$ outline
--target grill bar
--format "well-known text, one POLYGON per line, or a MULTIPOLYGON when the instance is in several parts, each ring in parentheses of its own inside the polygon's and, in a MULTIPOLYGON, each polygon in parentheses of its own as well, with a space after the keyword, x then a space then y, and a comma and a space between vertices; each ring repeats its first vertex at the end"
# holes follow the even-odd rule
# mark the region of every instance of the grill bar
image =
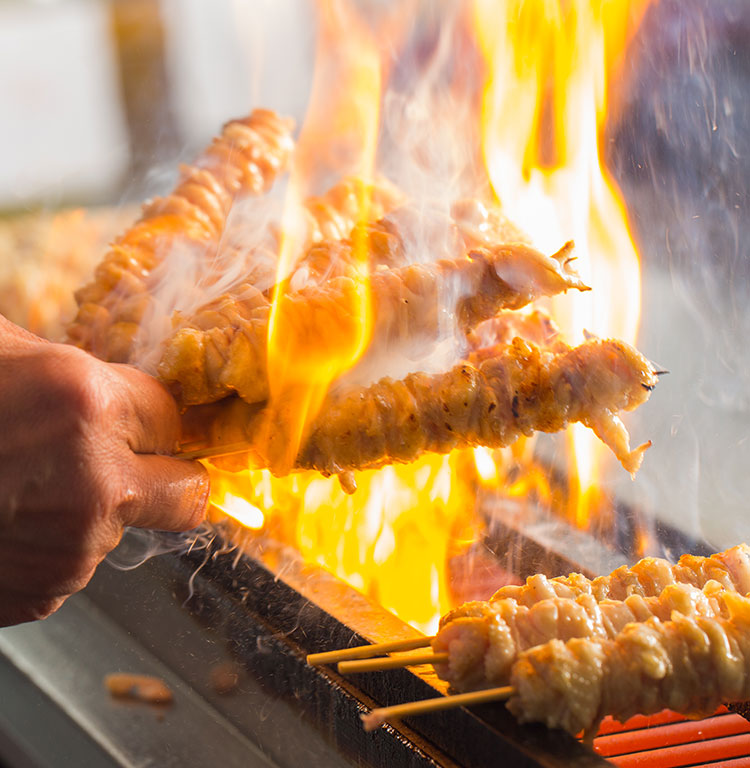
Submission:
POLYGON ((690 721, 675 713, 666 710, 658 715, 650 717, 636 716, 622 725, 608 718, 604 723, 594 743, 594 750, 620 768, 691 768, 695 766, 729 766, 750 765, 750 724, 742 717, 722 707, 715 716, 696 721, 690 721))

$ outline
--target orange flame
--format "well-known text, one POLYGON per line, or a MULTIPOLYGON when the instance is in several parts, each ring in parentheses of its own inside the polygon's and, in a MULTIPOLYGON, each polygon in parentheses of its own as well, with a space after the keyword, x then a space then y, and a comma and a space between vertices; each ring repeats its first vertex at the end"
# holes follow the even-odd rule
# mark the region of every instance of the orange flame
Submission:
MULTIPOLYGON (((586 330, 633 340, 639 323, 639 264, 628 230, 624 206, 602 163, 601 150, 609 84, 629 37, 647 4, 646 0, 471 0, 476 43, 487 67, 479 122, 487 176, 508 217, 529 232, 541 249, 551 253, 565 240, 575 237, 582 275, 596 290, 552 302, 553 314, 567 336, 575 340, 586 330)), ((505 451, 467 450, 444 456, 427 455, 412 464, 356 473, 357 491, 347 496, 335 479, 308 472, 277 478, 265 469, 234 474, 211 468, 215 506, 249 526, 285 542, 293 542, 306 559, 321 564, 421 630, 433 632, 440 614, 452 606, 451 559, 474 541, 483 526, 477 511, 482 495, 492 492, 552 505, 572 498, 571 516, 585 526, 595 505, 600 449, 587 431, 574 431, 572 482, 567 494, 561 494, 545 472, 531 462, 532 441, 521 441, 505 451)), ((289 466, 331 383, 355 364, 368 345, 372 324, 365 243, 354 241, 355 265, 336 311, 324 308, 314 317, 301 317, 284 281, 306 244, 302 200, 322 178, 353 172, 365 179, 359 191, 359 220, 368 220, 380 118, 381 84, 387 73, 380 54, 387 47, 343 1, 321 1, 321 29, 311 101, 291 177, 283 219, 278 286, 274 294, 268 344, 271 403, 266 438, 273 467, 289 466)), ((433 117, 447 125, 460 122, 465 112, 449 109, 433 117)), ((466 136, 465 125, 455 125, 455 137, 466 136)))
MULTIPOLYGON (((595 291, 575 297, 566 296, 552 301, 554 319, 570 339, 580 341, 585 331, 635 342, 640 315, 640 274, 637 253, 628 228, 624 203, 604 164, 601 149, 608 112, 608 91, 627 43, 649 2, 624 0, 475 0, 476 35, 488 69, 482 108, 482 147, 492 187, 512 220, 528 231, 542 250, 571 237, 576 241, 577 270, 595 291)), ((576 424, 570 433, 575 465, 570 473, 572 480, 573 517, 581 527, 589 523, 604 450, 590 431, 576 424)))
POLYGON ((381 60, 374 37, 344 0, 319 0, 319 38, 310 107, 300 135, 291 175, 283 219, 279 262, 268 331, 268 371, 270 387, 270 401, 267 443, 271 465, 280 468, 291 466, 301 442, 306 423, 315 416, 331 383, 352 367, 366 349, 370 335, 370 305, 368 287, 368 260, 364 238, 355 238, 353 267, 337 305, 317 304, 313 315, 303 314, 289 295, 287 276, 305 248, 303 200, 313 191, 314 180, 335 174, 352 173, 357 177, 358 221, 367 222, 372 193, 381 93, 381 60))

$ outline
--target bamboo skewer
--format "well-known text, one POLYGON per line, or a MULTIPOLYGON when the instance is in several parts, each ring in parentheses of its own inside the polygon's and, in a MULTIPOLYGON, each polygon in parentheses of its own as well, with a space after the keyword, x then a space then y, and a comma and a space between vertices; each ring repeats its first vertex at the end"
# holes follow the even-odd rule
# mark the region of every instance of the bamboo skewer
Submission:
POLYGON ((502 701, 512 697, 515 688, 509 686, 495 688, 413 702, 382 708, 373 709, 370 713, 361 715, 365 731, 371 731, 382 725, 385 721, 418 715, 461 706, 469 706, 496 701, 502 701))
POLYGON ((337 669, 340 674, 387 670, 424 664, 433 664, 449 661, 449 653, 426 653, 412 656, 402 656, 339 662, 337 669))
POLYGON ((307 656, 307 663, 314 666, 337 663, 341 661, 357 659, 366 659, 392 652, 412 650, 429 646, 433 637, 421 637, 359 646, 326 652, 311 654, 307 656))
POLYGON ((194 460, 206 458, 213 458, 221 456, 227 456, 246 452, 250 450, 252 446, 250 442, 246 441, 219 446, 211 446, 203 448, 191 450, 180 450, 175 453, 175 457, 188 460, 194 460))

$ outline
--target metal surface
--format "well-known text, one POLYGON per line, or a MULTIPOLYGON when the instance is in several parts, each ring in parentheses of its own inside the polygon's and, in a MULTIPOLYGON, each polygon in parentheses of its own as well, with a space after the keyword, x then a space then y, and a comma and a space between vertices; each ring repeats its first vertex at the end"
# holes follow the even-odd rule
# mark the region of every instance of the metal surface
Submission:
POLYGON ((607 763, 568 735, 541 727, 520 727, 500 704, 448 711, 412 719, 397 728, 387 726, 367 735, 363 730, 358 715, 369 707, 431 697, 445 689, 430 668, 363 674, 345 680, 329 669, 311 669, 305 662, 305 654, 389 637, 414 635, 414 631, 331 576, 301 564, 289 553, 266 550, 262 557, 274 563, 274 570, 254 559, 204 552, 156 558, 132 573, 101 569, 87 592, 89 597, 200 694, 279 765, 299 766, 302 754, 308 755, 305 764, 388 766, 460 765, 469 768, 492 765, 594 768, 607 763), (218 697, 209 687, 207 671, 220 654, 226 654, 243 668, 241 688, 233 698, 218 697), (127 595, 127 599, 112 600, 112 595, 127 595), (320 757, 331 753, 340 757, 333 759, 320 757))
MULTIPOLYGON (((575 528, 562 519, 540 509, 531 500, 490 497, 483 501, 482 510, 487 528, 484 544, 507 569, 522 579, 537 573, 543 573, 550 577, 576 572, 582 573, 590 578, 611 572, 620 566, 636 561, 646 554, 640 548, 638 518, 632 509, 622 505, 616 508, 614 529, 606 539, 596 537, 584 530, 575 528)), ((653 542, 658 548, 647 553, 654 556, 663 556, 673 560, 685 553, 708 556, 714 551, 708 544, 662 522, 653 522, 653 542)))
POLYGON ((0 681, 3 693, 0 699, 0 760, 15 768, 103 766, 199 768, 215 764, 240 768, 273 768, 274 764, 176 674, 155 659, 146 649, 98 610, 86 597, 79 595, 69 600, 59 612, 45 621, 0 630, 0 681), (106 674, 119 671, 153 674, 165 681, 174 694, 174 704, 166 708, 113 699, 103 686, 106 674))

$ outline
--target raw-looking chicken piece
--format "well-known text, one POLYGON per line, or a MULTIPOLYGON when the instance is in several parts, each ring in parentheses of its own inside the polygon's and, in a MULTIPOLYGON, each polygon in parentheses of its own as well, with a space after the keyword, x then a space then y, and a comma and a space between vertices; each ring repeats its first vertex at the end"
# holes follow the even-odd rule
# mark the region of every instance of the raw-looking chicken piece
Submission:
POLYGON ((676 583, 687 583, 701 589, 711 580, 716 581, 726 588, 744 594, 750 593, 750 547, 744 543, 722 552, 706 557, 685 554, 674 565, 663 559, 647 557, 630 567, 623 566, 606 575, 591 580, 578 573, 550 579, 540 573, 528 578, 524 586, 510 585, 502 588, 493 595, 492 601, 509 597, 524 605, 531 605, 538 601, 553 597, 574 598, 582 594, 590 594, 598 601, 607 598, 623 600, 633 593, 645 597, 660 594, 666 586, 676 583))
POLYGON ((68 330, 69 340, 110 361, 128 361, 143 317, 150 303, 150 276, 172 244, 178 240, 211 255, 215 251, 233 202, 239 194, 259 195, 266 191, 285 168, 293 148, 292 123, 267 110, 256 110, 246 118, 230 121, 194 165, 183 167, 176 187, 170 196, 155 199, 144 206, 140 220, 115 242, 95 271, 94 280, 76 293, 79 309, 75 320, 68 330))
POLYGON ((451 207, 451 214, 462 236, 467 248, 478 247, 499 243, 518 242, 531 244, 530 237, 505 216, 500 207, 483 201, 477 198, 466 198, 455 201, 451 207))
POLYGON ((441 629, 431 643, 435 653, 449 653, 448 661, 435 664, 436 673, 458 691, 507 685, 511 669, 520 652, 555 639, 565 641, 576 637, 613 639, 629 623, 645 621, 653 616, 664 621, 669 620, 675 611, 684 615, 698 615, 716 618, 728 616, 724 598, 725 588, 712 580, 701 590, 689 584, 673 584, 666 587, 659 596, 644 597, 635 593, 624 600, 597 600, 590 594, 580 595, 574 599, 551 598, 526 606, 508 598, 496 601, 468 603, 446 615, 441 622, 441 629))
POLYGON ((606 714, 622 722, 636 714, 648 715, 666 708, 694 717, 710 714, 721 703, 743 701, 750 698, 750 599, 728 591, 723 597, 729 617, 684 616, 676 611, 669 622, 655 619, 627 625, 616 638, 576 638, 568 641, 554 640, 526 651, 519 656, 511 675, 512 695, 506 705, 521 722, 541 721, 550 727, 562 728, 574 734, 583 731, 592 737, 606 714))
MULTIPOLYGON (((573 247, 571 242, 551 257, 522 244, 498 246, 488 250, 476 250, 463 257, 373 272, 364 287, 362 280, 351 276, 339 276, 319 285, 284 294, 280 310, 285 328, 301 342, 308 338, 311 344, 331 343, 332 328, 343 338, 356 338, 362 320, 350 308, 361 305, 362 291, 367 290, 372 314, 371 340, 367 354, 374 354, 390 345, 408 342, 423 349, 453 331, 454 319, 466 331, 504 308, 518 309, 540 297, 553 295, 572 289, 589 290, 567 265, 567 255, 573 247)), ((268 398, 267 363, 267 342, 270 305, 250 286, 242 286, 238 291, 221 297, 188 320, 168 341, 157 371, 185 406, 213 402, 235 392, 249 404, 268 398)), ((327 248, 345 251, 338 258, 352 260, 346 253, 354 247, 349 241, 328 243, 327 248)))

